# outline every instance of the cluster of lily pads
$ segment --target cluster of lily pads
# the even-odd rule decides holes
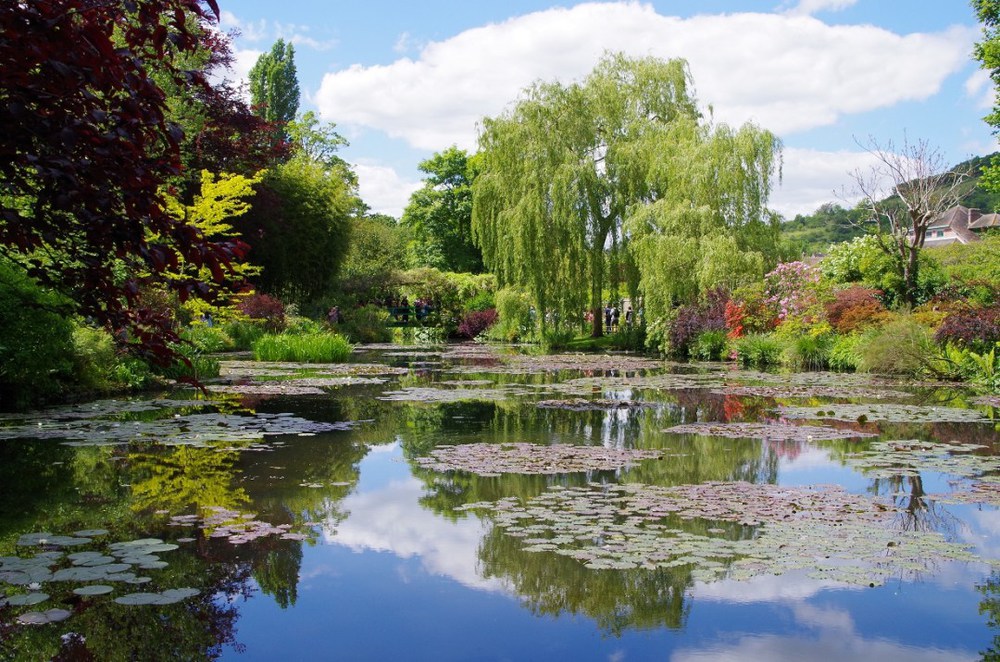
[[[942,406],[925,406],[901,404],[838,404],[819,406],[782,406],[778,408],[779,415],[787,419],[826,419],[844,421],[877,421],[899,423],[955,423],[988,422],[987,418],[979,410]]]
[[[593,483],[583,487],[551,487],[547,492],[523,502],[516,497],[468,504],[459,509],[484,509],[507,535],[521,539],[525,552],[551,552],[573,558],[594,570],[690,566],[693,578],[707,582],[725,578],[746,579],[762,574],[779,574],[796,569],[826,580],[874,586],[890,578],[927,569],[929,563],[952,560],[965,561],[978,560],[967,546],[949,542],[937,533],[895,530],[890,524],[896,509],[889,501],[849,493],[836,486],[796,488],[763,484],[716,482],[668,488],[634,484],[614,485]],[[706,534],[689,532],[679,520],[706,521]]]
[[[746,422],[732,423],[706,422],[678,425],[662,431],[666,433],[677,434],[691,434],[705,436],[715,436],[731,438],[741,438],[760,439],[766,441],[799,441],[803,442],[816,441],[824,441],[878,436],[877,434],[825,426],[793,425],[777,423],[752,423]]]
[[[294,532],[291,524],[274,525],[257,519],[256,515],[221,507],[210,507],[208,515],[203,516],[192,514],[170,516],[169,525],[179,527],[194,527],[205,531],[208,537],[214,539],[221,539],[235,545],[244,544],[260,538],[274,535],[285,540],[306,540],[308,536],[302,533]]]
[[[464,471],[483,476],[497,476],[504,473],[531,474],[555,474],[604,470],[611,471],[630,466],[641,460],[658,459],[663,455],[659,450],[621,449],[600,446],[552,445],[540,445],[524,443],[498,444],[477,443],[451,446],[440,446],[430,451],[430,455],[414,460],[422,467],[437,471]]]
[[[528,395],[533,392],[523,387],[511,385],[492,388],[461,388],[405,387],[400,390],[383,392],[377,399],[385,401],[436,403],[471,401],[502,401],[514,396]]]
[[[106,537],[110,532],[103,529],[80,530],[71,535],[56,535],[49,532],[22,534],[15,544],[20,548],[40,547],[44,550],[30,556],[14,556],[0,557],[0,606],[34,606],[47,602],[52,596],[42,590],[43,586],[61,583],[81,584],[72,589],[72,593],[83,598],[92,598],[113,593],[115,583],[139,585],[154,581],[145,572],[159,570],[169,565],[158,555],[177,549],[179,545],[152,538],[99,544],[95,539]],[[196,595],[200,592],[193,588],[174,588],[155,593],[125,593],[114,598],[114,602],[125,605],[171,604]],[[69,610],[58,608],[24,613],[17,617],[18,623],[35,625],[64,620],[72,614]],[[102,546],[103,550],[69,551],[82,546]],[[29,592],[16,592],[21,587]]]
[[[657,403],[652,402],[624,399],[591,399],[573,398],[561,400],[543,400],[536,403],[536,407],[547,409],[560,409],[572,411],[593,411],[623,409],[634,409],[657,406]]]

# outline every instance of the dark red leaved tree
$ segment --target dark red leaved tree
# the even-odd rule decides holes
[[[176,339],[168,315],[142,307],[140,294],[146,282],[182,258],[190,264],[208,267],[220,283],[232,259],[241,256],[244,247],[237,242],[211,243],[192,227],[166,214],[161,193],[164,185],[181,175],[180,130],[165,119],[166,96],[151,74],[151,68],[174,83],[210,91],[202,72],[182,70],[177,63],[205,46],[210,34],[202,25],[218,18],[217,0],[8,0],[0,3],[0,253],[22,264],[34,278],[73,297],[79,313],[95,318],[124,337],[141,353],[162,364],[174,358],[168,343]],[[211,297],[216,284],[190,280],[168,282],[182,299],[193,295]]]

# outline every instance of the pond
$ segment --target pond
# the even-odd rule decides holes
[[[222,378],[203,393],[184,389],[140,399],[110,400],[0,417],[0,659],[191,660],[347,659],[463,660],[834,659],[975,660],[1000,655],[1000,455],[994,399],[938,384],[900,382],[861,375],[821,373],[767,374],[720,364],[679,364],[629,355],[530,355],[524,349],[470,345],[360,347],[350,364],[309,366],[225,360]]]

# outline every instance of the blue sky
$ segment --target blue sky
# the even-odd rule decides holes
[[[633,56],[682,57],[689,61],[700,104],[711,107],[716,121],[736,125],[751,121],[776,133],[784,143],[783,181],[771,198],[771,206],[789,218],[829,202],[851,203],[849,171],[867,166],[871,158],[856,142],[871,137],[881,143],[926,140],[951,164],[997,150],[996,139],[982,119],[993,103],[992,85],[970,54],[981,31],[967,0],[655,0],[651,2],[546,2],[539,0],[422,0],[418,2],[314,0],[278,3],[273,0],[220,1],[224,28],[240,30],[232,79],[242,79],[260,53],[280,37],[295,43],[303,110],[315,110],[324,121],[334,122],[351,144],[341,153],[358,171],[362,198],[375,210],[398,216],[421,178],[417,163],[452,144],[475,152],[478,120],[501,113],[529,83],[540,79],[570,81],[584,77],[604,51],[623,51]]]

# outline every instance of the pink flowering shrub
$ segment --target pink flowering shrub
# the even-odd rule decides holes
[[[814,313],[818,303],[817,292],[820,281],[820,271],[800,261],[780,264],[765,276],[765,303],[775,311],[779,325],[790,318],[802,317]]]

